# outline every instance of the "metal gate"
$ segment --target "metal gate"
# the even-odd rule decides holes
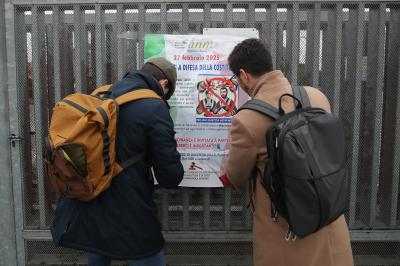
[[[61,5],[57,0],[5,0],[5,27],[0,32],[6,51],[0,64],[7,65],[6,71],[0,71],[0,82],[8,99],[1,100],[9,107],[4,113],[8,115],[9,134],[2,137],[11,139],[4,156],[10,155],[12,182],[6,183],[14,192],[0,195],[0,200],[13,202],[14,210],[16,259],[6,259],[5,265],[12,265],[17,261],[19,265],[67,264],[85,264],[84,253],[56,247],[51,243],[49,227],[54,216],[56,197],[47,187],[43,165],[43,139],[47,132],[49,117],[53,103],[72,91],[88,92],[101,85],[118,80],[128,69],[140,67],[143,61],[143,41],[145,33],[180,34],[201,34],[203,28],[244,27],[256,28],[270,47],[276,68],[282,69],[292,83],[319,87],[330,99],[333,112],[340,115],[345,126],[348,162],[347,168],[350,179],[349,211],[346,215],[351,231],[353,251],[357,265],[400,265],[399,171],[400,167],[400,55],[400,4],[396,1],[249,1],[143,1],[139,3],[118,1],[64,0]],[[184,188],[175,190],[156,189],[156,201],[167,241],[166,252],[169,265],[251,265],[251,214],[247,208],[248,196],[230,189]]]

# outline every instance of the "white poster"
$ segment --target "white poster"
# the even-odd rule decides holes
[[[247,96],[239,90],[238,85],[231,79],[232,73],[229,69],[227,59],[234,46],[246,38],[243,37],[204,35],[145,35],[145,60],[158,56],[164,57],[176,65],[178,76],[175,93],[169,101],[171,107],[170,111],[174,122],[177,143],[185,173],[181,186],[192,187],[222,187],[219,177],[221,173],[221,161],[228,151],[226,147],[229,142],[228,134],[232,119],[240,105],[247,100]]]

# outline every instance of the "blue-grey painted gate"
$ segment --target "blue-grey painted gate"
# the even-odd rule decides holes
[[[275,67],[283,70],[291,82],[319,87],[330,99],[333,111],[342,118],[346,131],[348,163],[347,167],[350,180],[349,210],[346,216],[350,228],[357,265],[400,265],[399,179],[400,157],[400,55],[400,3],[393,1],[231,1],[143,1],[139,2],[68,0],[60,2],[53,0],[6,0],[4,7],[0,5],[0,102],[1,126],[0,133],[1,161],[0,206],[7,211],[1,220],[2,230],[0,244],[5,247],[1,252],[4,265],[85,263],[83,254],[55,247],[50,241],[49,226],[54,215],[56,196],[48,189],[43,164],[43,138],[46,134],[52,104],[63,96],[74,91],[89,91],[101,85],[118,80],[128,69],[139,67],[143,61],[143,37],[145,33],[201,34],[203,28],[218,27],[256,28],[261,36],[270,46]],[[177,190],[157,190],[156,195],[160,216],[168,243],[166,249],[170,265],[251,265],[251,214],[247,208],[248,196],[230,189],[197,189],[185,188]],[[118,38],[119,34],[128,31],[130,39]]]

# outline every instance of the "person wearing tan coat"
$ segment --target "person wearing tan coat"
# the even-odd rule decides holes
[[[274,121],[270,118],[252,110],[245,109],[241,111],[234,117],[230,131],[231,143],[229,154],[224,163],[223,168],[226,174],[221,177],[221,181],[226,185],[232,185],[237,189],[244,189],[253,181],[255,187],[251,196],[254,205],[253,216],[253,257],[255,266],[347,266],[354,265],[347,223],[343,215],[327,226],[304,238],[286,241],[285,236],[289,227],[284,218],[279,216],[275,223],[270,217],[270,199],[261,183],[261,177],[264,172],[265,162],[267,157],[266,132],[269,125]],[[253,99],[262,100],[278,108],[278,98],[285,93],[292,93],[291,85],[280,70],[273,70],[271,56],[263,42],[257,39],[246,39],[235,47],[228,59],[230,67],[242,89]],[[330,113],[330,105],[325,95],[317,89],[310,87],[305,87],[312,107],[321,107]],[[293,99],[286,96],[283,100],[284,111],[288,112],[294,109]],[[254,182],[252,176],[254,168],[257,174]]]

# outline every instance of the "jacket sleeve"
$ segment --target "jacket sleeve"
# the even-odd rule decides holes
[[[236,189],[240,189],[244,188],[251,175],[256,163],[257,155],[257,146],[255,142],[254,137],[247,128],[241,121],[234,117],[230,131],[231,143],[229,151],[228,158],[224,162],[224,168],[226,175],[230,182]]]
[[[149,134],[150,152],[150,159],[152,163],[155,176],[160,186],[167,188],[172,188],[177,187],[183,178],[184,172],[180,159],[180,155],[177,150],[177,144],[175,138],[175,132],[173,128],[173,122],[171,118],[166,104],[163,103],[158,105],[157,109],[150,120],[151,122]]]

